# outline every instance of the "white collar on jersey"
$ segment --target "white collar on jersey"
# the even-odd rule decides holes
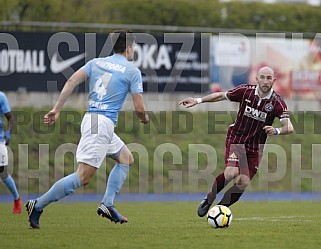
[[[259,88],[258,84],[255,89],[255,95],[259,96],[261,100],[262,99],[268,99],[272,96],[273,92],[273,89],[271,89],[268,95],[262,98],[260,96],[258,92],[258,86]]]

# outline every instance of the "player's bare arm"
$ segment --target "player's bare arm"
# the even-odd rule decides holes
[[[7,112],[9,113],[4,113],[5,116],[7,120],[7,129],[5,133],[5,145],[9,145],[10,141],[10,134],[12,129],[14,125],[14,118],[11,112]]]
[[[272,126],[266,126],[263,128],[267,134],[268,136],[279,135],[284,135],[292,133],[294,129],[293,130],[293,126],[290,120],[291,119],[285,118],[287,119],[282,119],[281,122],[282,126],[279,128],[275,128]]]
[[[141,93],[137,93],[132,95],[134,107],[136,114],[140,120],[141,123],[147,124],[149,121],[149,117],[145,110],[145,107],[143,99],[143,95]]]
[[[14,125],[14,118],[11,112],[7,112],[9,113],[4,113],[5,116],[7,120],[7,130],[12,130],[12,129]]]
[[[47,113],[44,117],[44,121],[45,125],[53,125],[58,118],[60,113],[60,111],[66,101],[73,91],[76,86],[85,81],[85,80],[87,76],[85,72],[81,69],[80,69],[74,73],[67,81],[55,105],[52,110]]]
[[[180,101],[179,104],[184,106],[187,108],[189,108],[201,103],[206,102],[216,102],[221,101],[226,99],[226,92],[216,92],[218,93],[213,93],[200,98],[196,98],[188,97]]]

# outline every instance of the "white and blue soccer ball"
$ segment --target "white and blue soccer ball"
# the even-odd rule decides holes
[[[216,205],[209,210],[207,214],[207,220],[210,225],[214,228],[225,228],[229,227],[232,221],[233,216],[231,211],[228,207],[221,205]]]

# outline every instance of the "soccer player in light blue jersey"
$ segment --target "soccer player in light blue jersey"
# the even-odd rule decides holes
[[[21,199],[18,192],[15,182],[11,175],[9,175],[7,170],[8,160],[8,155],[7,146],[10,144],[11,130],[13,127],[14,122],[10,107],[6,95],[0,91],[0,178],[5,184],[14,197],[14,201],[13,212],[15,214],[21,214]],[[7,122],[7,128],[5,131],[2,119],[2,115],[6,116]]]
[[[141,122],[145,124],[149,122],[149,117],[146,113],[142,94],[143,90],[141,73],[139,69],[130,62],[134,56],[135,37],[133,33],[123,30],[112,32],[112,38],[114,55],[103,58],[97,58],[90,61],[72,75],[66,83],[53,109],[44,116],[44,123],[47,125],[53,125],[56,121],[63,106],[67,99],[71,94],[75,87],[86,80],[89,82],[89,103],[87,112],[84,117],[81,124],[81,138],[77,150],[76,156],[78,164],[78,168],[76,172],[63,178],[58,181],[44,194],[36,200],[30,200],[26,203],[29,219],[30,226],[33,228],[39,228],[39,220],[44,208],[51,203],[59,200],[72,193],[78,188],[87,185],[98,169],[106,156],[114,159],[116,163],[109,175],[105,194],[97,210],[98,215],[107,218],[116,223],[124,223],[128,221],[126,217],[122,216],[114,207],[114,198],[119,191],[129,171],[129,167],[134,161],[132,154],[124,143],[114,132],[114,128],[117,121],[118,115],[124,103],[127,93],[131,93],[135,111]]]

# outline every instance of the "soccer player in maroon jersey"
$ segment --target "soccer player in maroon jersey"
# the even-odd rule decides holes
[[[217,176],[210,191],[200,204],[198,208],[198,215],[201,217],[205,216],[217,195],[229,182],[236,178],[235,184],[227,190],[218,205],[230,206],[237,202],[256,173],[263,153],[263,148],[268,136],[289,134],[293,132],[293,127],[289,117],[287,106],[281,97],[273,91],[272,87],[276,80],[274,76],[274,71],[269,67],[261,67],[258,72],[256,77],[257,85],[248,84],[241,85],[226,92],[218,92],[199,98],[187,97],[178,103],[188,108],[204,102],[216,102],[224,100],[229,100],[235,102],[239,102],[239,110],[235,122],[229,127],[226,138],[225,161],[226,168],[223,173]],[[282,126],[277,129],[272,126],[273,122],[276,117],[280,119]]]

